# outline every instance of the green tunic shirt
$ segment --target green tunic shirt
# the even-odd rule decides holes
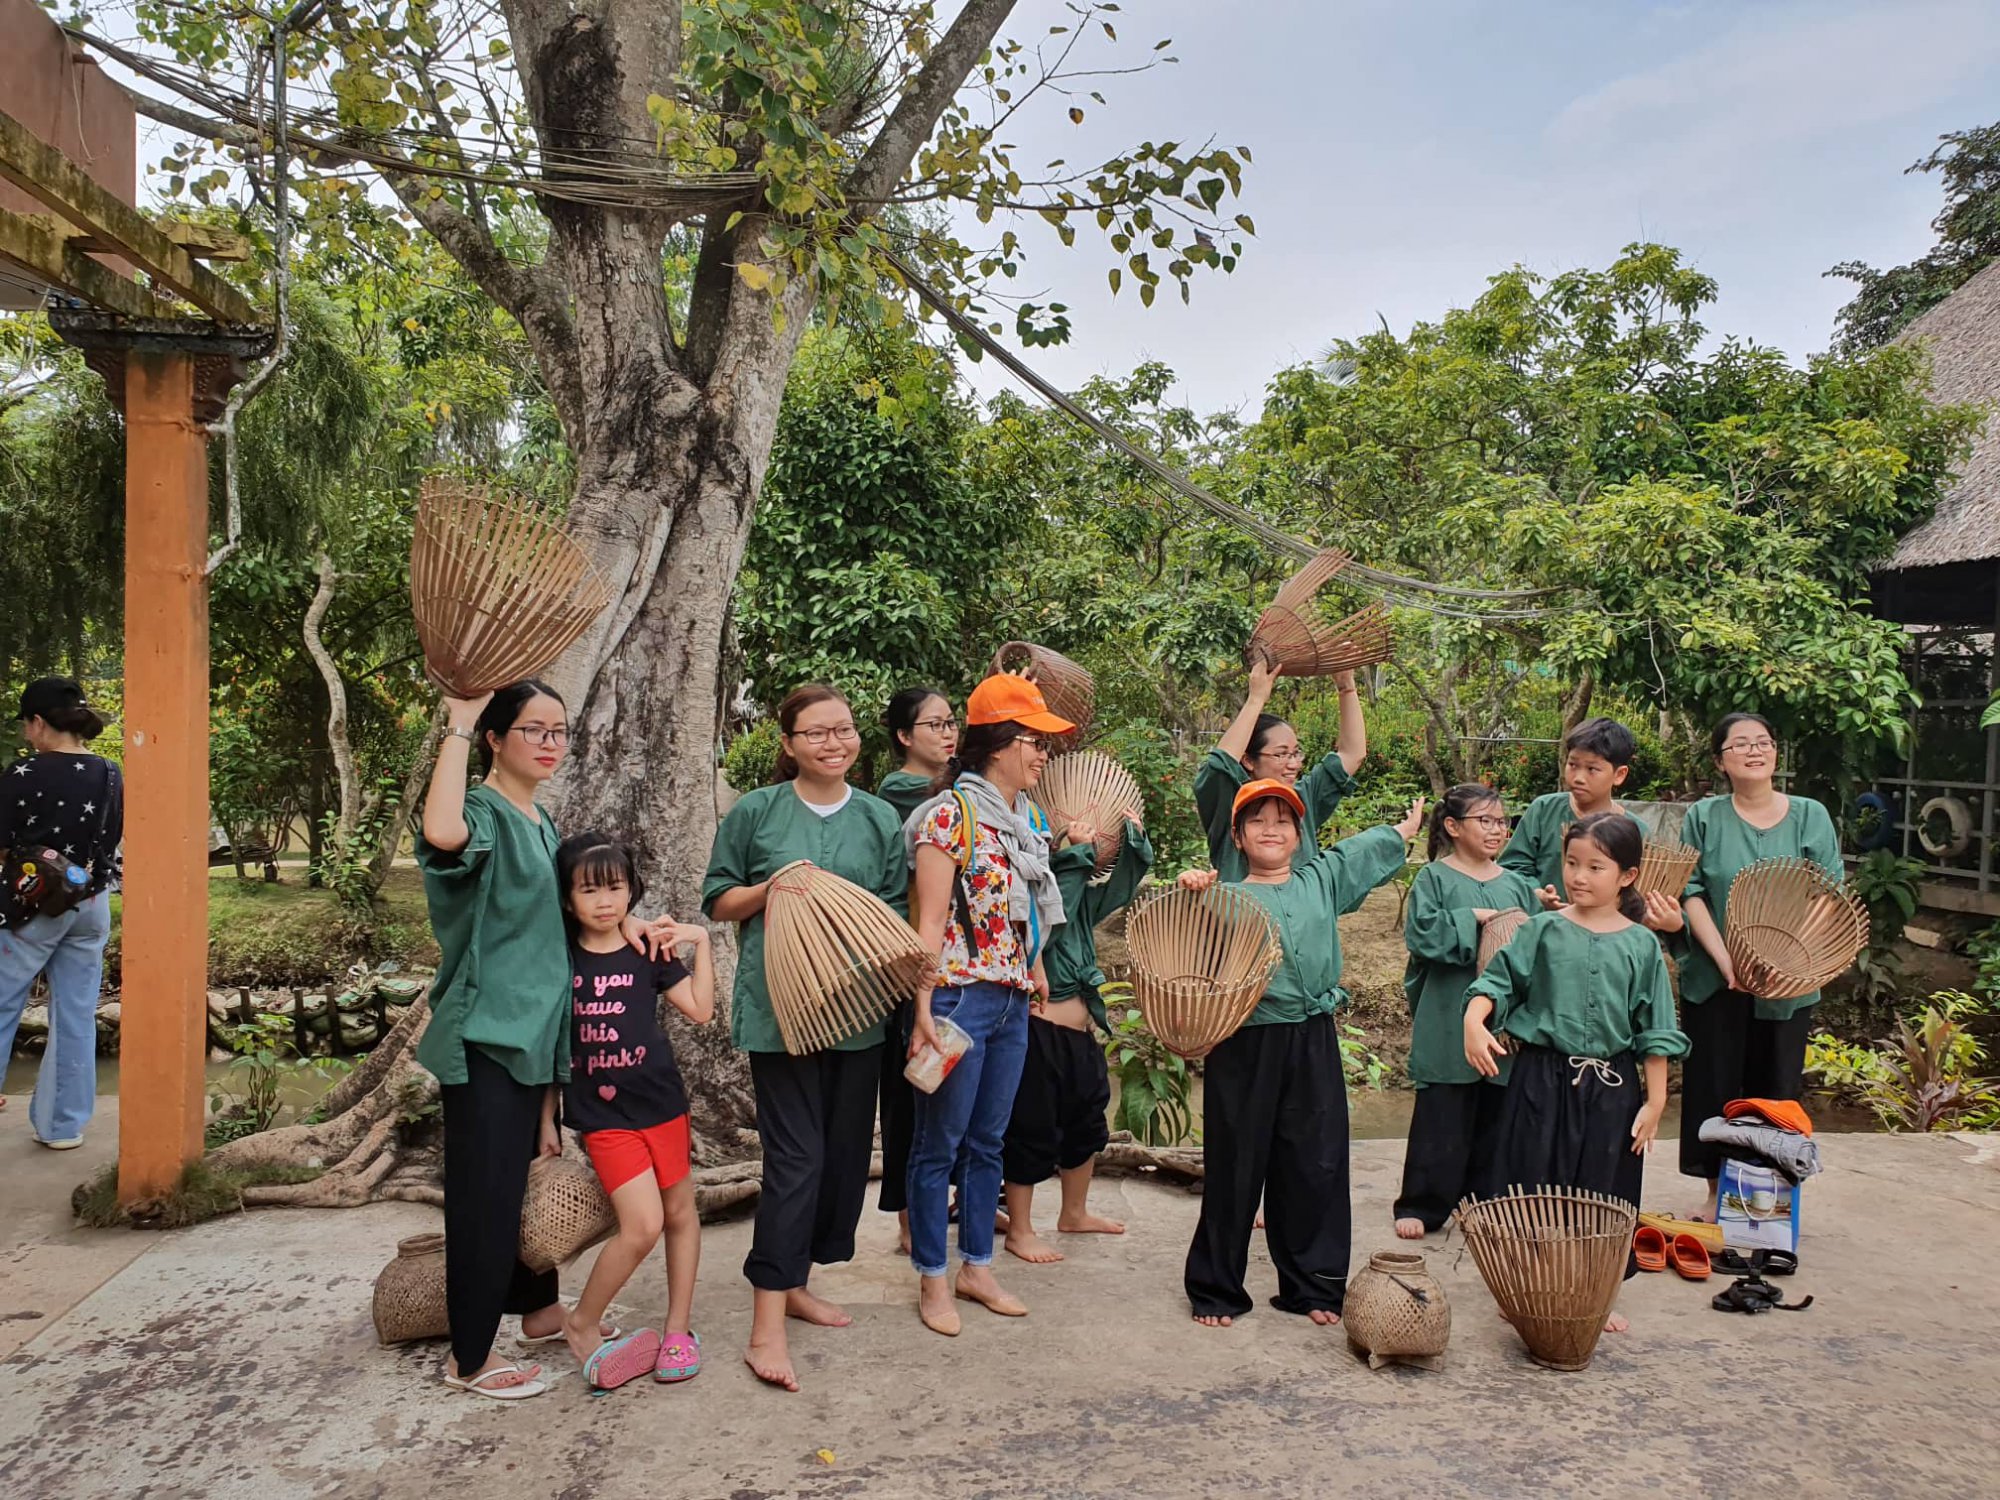
[[[1566,1056],[1608,1059],[1628,1051],[1643,1056],[1683,1057],[1689,1050],[1688,1038],[1677,1028],[1672,990],[1659,940],[1650,929],[1634,924],[1609,933],[1592,932],[1560,911],[1534,915],[1473,982],[1467,997],[1483,995],[1495,1002],[1489,1030],[1506,1032],[1517,1044],[1543,1046]]]
[[[1830,815],[1819,801],[1791,795],[1785,818],[1768,830],[1755,829],[1736,812],[1731,796],[1705,798],[1688,810],[1681,834],[1682,842],[1699,851],[1699,859],[1683,899],[1702,897],[1721,933],[1727,933],[1726,914],[1729,890],[1738,873],[1756,861],[1773,858],[1811,859],[1836,880],[1845,878],[1838,835]],[[1690,937],[1682,962],[1681,993],[1684,1003],[1700,1004],[1723,989],[1721,974],[1704,948]],[[1760,1019],[1785,1019],[1820,1000],[1819,991],[1794,1000],[1755,1002],[1755,1015]]]
[[[1408,1072],[1417,1089],[1433,1084],[1470,1084],[1481,1080],[1464,1056],[1463,1020],[1467,990],[1477,975],[1476,963],[1480,927],[1473,915],[1474,909],[1518,909],[1532,915],[1542,910],[1533,882],[1520,872],[1505,870],[1481,882],[1438,859],[1418,871],[1407,904],[1405,934],[1409,956],[1403,983],[1414,1021]],[[1503,1059],[1501,1077],[1493,1082],[1504,1082],[1508,1063]]]
[[[1108,1017],[1099,991],[1107,979],[1097,961],[1095,928],[1134,899],[1153,861],[1154,851],[1140,825],[1128,820],[1118,856],[1105,882],[1090,885],[1095,868],[1095,847],[1088,843],[1071,845],[1055,853],[1052,862],[1067,919],[1050,934],[1043,955],[1052,1000],[1082,997],[1095,1023],[1109,1033]]]
[[[546,811],[533,821],[500,794],[481,784],[466,793],[463,816],[470,836],[463,850],[441,851],[418,837],[416,848],[440,959],[431,990],[431,1018],[416,1048],[416,1059],[443,1084],[466,1083],[465,1044],[476,1045],[502,1065],[518,1083],[533,1086],[569,1079],[570,962],[553,860],[559,837]]]
[[[1239,882],[1248,874],[1248,862],[1232,837],[1232,804],[1237,791],[1252,779],[1240,760],[1219,749],[1209,750],[1194,776],[1194,793],[1199,815],[1207,837],[1211,862],[1223,882]],[[1294,868],[1302,868],[1319,855],[1318,832],[1344,797],[1358,785],[1336,751],[1327,755],[1295,785],[1306,811],[1300,847],[1294,858]]]
[[[856,788],[839,811],[823,818],[799,797],[792,782],[752,790],[739,800],[718,829],[702,891],[703,912],[711,915],[716,899],[726,891],[763,882],[785,865],[802,858],[869,891],[901,911],[907,910],[908,866],[900,819],[888,804]],[[764,971],[765,921],[761,912],[739,925],[739,952],[731,1009],[731,1040],[741,1051],[782,1052],[785,1046],[771,1004]],[[838,1050],[856,1051],[879,1044],[885,1033],[879,1023],[838,1044]]]
[[[900,820],[905,820],[932,797],[932,779],[901,770],[895,770],[883,777],[874,795],[889,804],[896,812]]]
[[[1350,837],[1295,868],[1284,883],[1237,882],[1233,886],[1264,906],[1277,925],[1284,957],[1272,975],[1264,996],[1247,1021],[1248,1025],[1296,1023],[1335,1011],[1346,997],[1341,985],[1342,955],[1336,918],[1358,908],[1370,892],[1402,871],[1408,848],[1394,828],[1384,826]]]
[[[1560,896],[1568,899],[1562,873],[1564,830],[1577,819],[1569,792],[1563,791],[1543,795],[1533,800],[1525,811],[1498,861],[1503,867],[1529,877],[1538,887],[1553,885]],[[1622,811],[1615,802],[1605,811]]]

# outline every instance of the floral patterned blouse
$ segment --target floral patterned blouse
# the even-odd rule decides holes
[[[1020,933],[1008,919],[1008,894],[1012,879],[1007,851],[997,832],[985,823],[975,823],[975,857],[964,877],[967,904],[974,924],[971,951],[961,924],[956,896],[949,900],[941,960],[947,983],[955,987],[983,981],[1023,990],[1032,986]],[[926,817],[918,831],[918,839],[955,856],[962,846],[961,815],[957,802],[948,799]]]

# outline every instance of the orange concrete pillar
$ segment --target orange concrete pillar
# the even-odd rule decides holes
[[[208,480],[205,430],[193,418],[194,362],[187,354],[133,349],[126,354],[127,499],[125,549],[125,877],[123,901],[119,1196],[124,1203],[170,1190],[203,1148],[206,1022],[209,638],[207,586]]]

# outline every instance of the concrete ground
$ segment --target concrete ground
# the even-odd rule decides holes
[[[1589,1371],[1565,1376],[1529,1364],[1454,1237],[1426,1247],[1454,1305],[1453,1341],[1444,1371],[1367,1370],[1341,1336],[1263,1307],[1231,1331],[1191,1325],[1178,1283],[1197,1199],[1149,1181],[1105,1180],[1093,1200],[1131,1223],[1128,1236],[1066,1243],[1066,1264],[1001,1268],[1034,1311],[1013,1322],[968,1307],[963,1337],[941,1340],[916,1322],[911,1274],[893,1252],[893,1220],[870,1210],[858,1259],[815,1280],[857,1314],[852,1329],[793,1329],[804,1392],[794,1397],[760,1387],[738,1360],[748,1318],[745,1221],[709,1230],[697,1317],[711,1365],[693,1384],[589,1395],[566,1356],[552,1357],[553,1391],[512,1407],[451,1393],[435,1381],[441,1347],[378,1348],[369,1321],[370,1284],[399,1237],[437,1225],[434,1211],[400,1204],[326,1213],[262,1211],[170,1235],[70,1229],[66,1195],[116,1133],[101,1116],[87,1150],[58,1158],[26,1143],[19,1098],[0,1117],[0,1494],[44,1500],[129,1496],[285,1500],[292,1496],[811,1497],[1217,1496],[1630,1494],[1955,1495],[2000,1492],[1999,1144],[1947,1137],[1835,1137],[1824,1143],[1829,1171],[1806,1188],[1802,1271],[1785,1290],[1818,1299],[1804,1314],[1722,1315],[1707,1305],[1718,1286],[1644,1275],[1624,1293],[1633,1331],[1605,1338]],[[1401,1143],[1364,1140],[1355,1147],[1356,1254],[1387,1247]],[[622,1299],[628,1320],[657,1315],[664,1286],[655,1262]],[[1651,1169],[1648,1206],[1684,1207],[1687,1194],[1665,1155]],[[1262,1301],[1273,1281],[1261,1244],[1252,1254],[1251,1289]]]

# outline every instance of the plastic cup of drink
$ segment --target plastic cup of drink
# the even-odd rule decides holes
[[[926,1093],[935,1093],[972,1045],[972,1037],[948,1018],[933,1022],[942,1050],[926,1044],[906,1063],[905,1076],[912,1086]]]

